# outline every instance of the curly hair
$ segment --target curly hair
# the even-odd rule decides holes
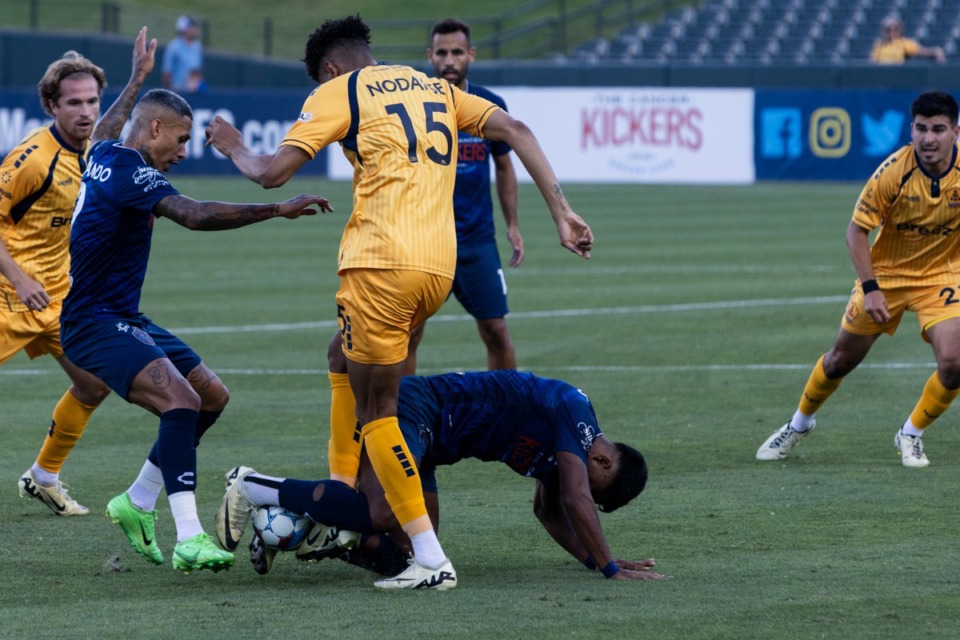
[[[620,462],[616,476],[613,480],[602,504],[598,504],[599,511],[606,513],[611,512],[627,504],[636,497],[644,490],[648,477],[648,468],[644,458],[639,451],[623,443],[617,442],[613,444],[620,454]]]
[[[328,20],[312,33],[307,42],[305,52],[305,56],[302,60],[305,65],[307,73],[314,81],[320,82],[319,77],[322,63],[334,56],[354,48],[361,47],[368,49],[371,41],[369,28],[358,15],[335,20]]]
[[[64,79],[75,75],[79,76],[88,75],[95,79],[101,94],[107,83],[104,71],[82,55],[72,50],[64,53],[62,57],[50,64],[37,86],[40,101],[43,111],[50,116],[54,115],[50,107],[50,103],[57,103],[61,95],[60,84]]]

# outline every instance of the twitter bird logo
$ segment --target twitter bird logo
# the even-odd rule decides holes
[[[873,157],[886,156],[898,145],[903,134],[904,116],[900,111],[888,110],[883,114],[881,119],[876,120],[866,113],[862,115],[862,124],[866,145],[863,150],[864,155]]]

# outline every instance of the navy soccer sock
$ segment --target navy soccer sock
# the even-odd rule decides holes
[[[310,481],[288,479],[283,481],[279,488],[279,501],[281,506],[293,512],[306,515],[312,520],[319,523],[361,533],[372,533],[373,528],[369,513],[368,501],[365,495],[356,491],[344,483],[332,480]],[[324,489],[319,501],[315,501],[313,497],[314,490],[319,485],[323,485]],[[259,481],[249,477],[248,482]]]
[[[157,440],[151,455],[156,454],[157,464],[163,476],[165,489],[168,496],[179,492],[196,490],[196,449],[194,445],[194,436],[199,412],[188,409],[174,409],[161,414]]]

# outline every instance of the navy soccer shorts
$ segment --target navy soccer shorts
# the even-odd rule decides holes
[[[508,313],[507,298],[507,288],[496,243],[492,242],[480,245],[458,246],[457,263],[452,293],[470,315],[479,320],[483,320],[503,317]]]
[[[169,358],[183,377],[201,363],[201,359],[188,345],[171,333],[155,324],[146,316],[140,315],[133,318],[116,317],[67,323],[61,326],[61,340],[65,353],[71,362],[101,379],[115,392],[126,400],[132,381],[148,363],[161,358]]]

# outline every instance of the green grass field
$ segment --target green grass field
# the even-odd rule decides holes
[[[760,443],[792,413],[810,368],[834,337],[853,274],[842,240],[859,184],[763,184],[745,187],[567,185],[567,197],[595,228],[596,248],[588,263],[562,250],[535,188],[522,186],[520,210],[528,257],[520,269],[507,273],[512,311],[508,321],[522,368],[577,384],[591,396],[606,435],[638,446],[652,467],[648,489],[634,504],[600,518],[615,555],[636,559],[654,557],[671,582],[609,582],[588,573],[549,540],[532,515],[533,483],[498,465],[467,462],[441,470],[442,540],[460,575],[460,588],[448,593],[382,593],[372,587],[373,575],[334,560],[311,566],[280,556],[270,576],[255,575],[241,551],[236,568],[224,573],[183,575],[169,566],[152,567],[132,552],[121,532],[101,515],[108,499],[129,486],[156,435],[156,419],[112,396],[97,413],[62,474],[92,515],[58,520],[39,504],[18,499],[14,484],[33,459],[66,379],[50,357],[31,362],[21,354],[0,369],[0,514],[0,638],[383,638],[397,636],[484,638],[856,639],[955,638],[960,630],[955,507],[960,450],[956,413],[946,415],[925,437],[930,468],[903,469],[891,442],[934,365],[910,315],[895,339],[884,339],[821,412],[818,429],[786,462],[758,463],[753,456]],[[303,182],[265,193],[241,179],[177,179],[173,183],[194,198],[263,200],[308,190],[329,194],[339,211],[322,219],[277,220],[229,233],[198,233],[158,221],[142,309],[191,343],[233,391],[231,405],[200,448],[198,502],[204,522],[211,530],[225,470],[242,462],[269,474],[319,478],[325,473],[328,401],[324,349],[334,327],[335,257],[339,233],[351,206],[348,184]],[[486,360],[472,321],[453,300],[429,324],[419,357],[423,373],[482,368]],[[158,537],[168,558],[175,535],[166,500],[161,500]]]

